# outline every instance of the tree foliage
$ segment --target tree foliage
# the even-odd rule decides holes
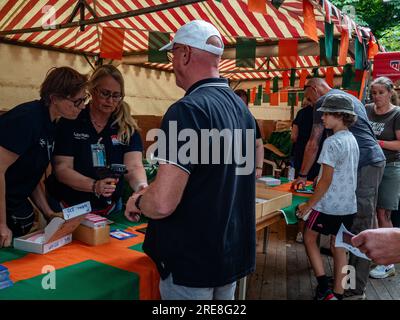
[[[393,51],[400,50],[400,0],[330,0],[333,4],[346,13],[355,13],[354,19],[359,24],[370,28],[381,44],[383,44],[388,51]]]

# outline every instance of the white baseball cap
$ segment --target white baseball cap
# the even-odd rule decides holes
[[[201,20],[194,20],[187,23],[178,29],[173,40],[171,42],[159,49],[159,51],[171,50],[175,43],[186,45],[202,50],[221,56],[223,52],[224,48],[222,39],[220,34],[218,30],[211,24],[205,21]],[[217,36],[221,40],[222,48],[217,47],[213,45],[207,43],[208,39],[212,36]]]

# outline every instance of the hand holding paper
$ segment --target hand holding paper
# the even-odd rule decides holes
[[[341,247],[346,249],[352,253],[357,256],[365,259],[370,260],[368,257],[357,248],[353,246],[352,241],[352,240],[355,235],[348,231],[344,225],[342,224],[336,236],[335,245],[335,247]]]

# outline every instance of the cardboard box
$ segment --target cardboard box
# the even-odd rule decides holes
[[[281,191],[275,190],[271,188],[267,188],[257,185],[256,194],[257,202],[260,201],[259,203],[256,203],[256,219],[259,219],[273,212],[281,209],[291,205],[292,203],[292,193],[288,192]]]
[[[78,240],[89,245],[94,246],[100,245],[103,244],[110,242],[110,226],[108,225],[102,227],[94,228],[90,228],[84,225],[80,225],[74,230],[73,234],[73,238],[74,240]]]
[[[68,211],[63,210],[64,219],[59,217],[53,218],[43,231],[43,229],[18,238],[15,238],[13,244],[15,249],[41,254],[47,253],[65,245],[72,241],[72,233],[80,224],[87,213],[91,211],[90,204],[87,207],[86,203],[82,208],[82,204],[66,209]]]

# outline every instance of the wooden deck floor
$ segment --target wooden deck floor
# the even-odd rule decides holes
[[[287,226],[283,220],[269,227],[267,254],[262,253],[262,233],[259,234],[258,240],[256,266],[256,270],[248,279],[246,299],[251,300],[312,300],[317,283],[312,270],[305,251],[304,245],[295,242],[297,230],[297,226]],[[366,292],[367,300],[400,300],[400,264],[396,266],[397,271],[396,275],[385,279],[369,279]],[[333,262],[331,257],[323,255],[324,262],[327,275],[332,275],[333,271]]]

